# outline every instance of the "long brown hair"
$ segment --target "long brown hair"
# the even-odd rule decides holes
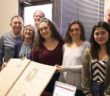
[[[65,42],[70,43],[72,43],[72,38],[71,38],[69,33],[72,25],[77,24],[79,25],[81,32],[80,39],[84,41],[86,40],[84,27],[82,23],[81,22],[77,20],[75,20],[71,21],[68,25],[68,28],[67,29],[65,39],[64,37]]]
[[[46,22],[48,25],[52,33],[52,37],[57,40],[61,42],[63,42],[63,40],[60,34],[59,35],[59,31],[58,31],[55,23],[46,18],[45,18],[41,20],[38,26],[38,31],[36,32],[38,32],[36,37],[35,40],[34,44],[33,45],[34,50],[40,50],[40,47],[45,40],[41,35],[40,33],[39,26],[42,22]]]

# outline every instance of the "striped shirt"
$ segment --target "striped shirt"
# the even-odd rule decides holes
[[[92,80],[95,82],[104,82],[105,79],[106,67],[107,60],[106,59],[104,60],[93,60],[91,64]]]

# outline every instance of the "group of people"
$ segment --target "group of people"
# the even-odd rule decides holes
[[[84,27],[82,23],[80,21],[76,20],[69,22],[64,39],[62,37],[57,29],[56,23],[52,21],[46,18],[45,19],[45,14],[41,11],[39,10],[35,12],[33,16],[35,23],[35,27],[31,25],[27,25],[23,26],[23,21],[21,17],[20,16],[16,16],[12,17],[10,24],[10,25],[12,29],[10,32],[4,34],[0,39],[0,64],[1,70],[5,67],[7,63],[10,58],[27,58],[37,62],[52,66],[56,66],[57,71],[56,72],[47,86],[41,96],[52,96],[53,89],[55,82],[55,81],[59,80],[60,81],[77,87],[76,93],[75,96],[109,96],[110,94],[110,50],[109,52],[110,46],[110,7],[108,7],[105,13],[105,23],[104,21],[100,21],[94,25],[92,30],[91,31],[90,43],[86,40]]]

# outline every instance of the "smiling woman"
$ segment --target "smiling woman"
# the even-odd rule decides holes
[[[101,45],[103,45],[107,42],[109,38],[109,34],[108,33],[103,27],[100,27],[96,29],[94,33],[94,38],[97,43]]]
[[[90,48],[87,49],[84,54],[83,59],[82,77],[82,84],[83,92],[86,94],[84,95],[91,96],[109,96],[110,94],[110,66],[109,68],[110,64],[110,50],[109,52],[110,48],[110,29],[109,25],[105,22],[101,21],[103,22],[99,22],[95,25],[94,25],[91,35],[91,39],[90,37],[91,44]]]
[[[25,27],[24,25],[23,34],[23,41],[18,42],[15,46],[14,58],[22,58],[27,57],[25,58],[31,59],[32,57],[32,52],[31,54],[32,50],[32,47],[34,39],[35,32],[34,31],[34,27],[31,25],[26,25]]]
[[[43,39],[44,38],[46,40],[52,38],[52,37],[51,34],[52,36],[51,32],[50,28],[49,28],[47,23],[46,22],[42,22],[39,26],[40,33]]]
[[[77,87],[76,93],[75,96],[85,96],[82,91],[81,88],[81,76],[82,60],[83,54],[86,48],[90,46],[89,42],[86,41],[84,28],[82,23],[80,21],[76,20],[71,20],[73,21],[69,22],[66,32],[65,39],[65,44],[63,46],[63,59],[62,66],[57,65],[57,67],[56,65],[58,71],[62,73],[60,73],[59,81],[61,81],[61,82],[69,84]]]
[[[34,46],[33,44],[32,56],[32,60],[36,61],[37,62],[42,63],[44,64],[53,66],[57,64],[60,65],[61,65],[62,61],[62,53],[63,55],[62,50],[63,40],[56,27],[55,23],[51,21],[48,19],[45,18],[41,20],[38,27],[38,33],[35,39]],[[52,96],[53,88],[56,80],[58,80],[59,74],[57,73],[56,72],[52,79],[49,83],[42,95],[43,96]],[[44,93],[48,93],[48,95],[46,94]]]

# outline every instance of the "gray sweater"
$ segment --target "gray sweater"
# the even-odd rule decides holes
[[[81,75],[82,61],[82,57],[85,49],[90,46],[89,42],[85,41],[82,45],[74,50],[70,49],[65,43],[63,47],[64,48],[63,61],[62,65],[64,66],[64,69],[61,73],[59,79],[59,81],[69,84],[75,86],[79,89],[81,89]]]
[[[3,35],[2,36],[0,39],[0,69],[1,67],[3,62],[7,62],[9,59],[13,57],[14,53],[14,47],[17,42],[21,40],[21,37],[17,38],[14,38],[11,32],[8,32]],[[3,58],[4,58],[4,59],[3,60]]]

